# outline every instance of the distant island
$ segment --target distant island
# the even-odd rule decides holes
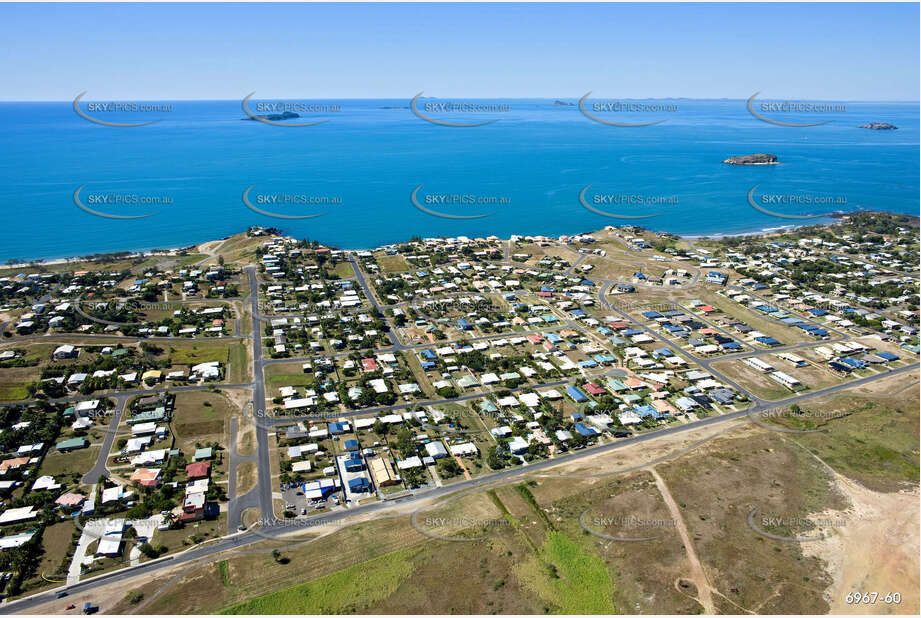
[[[868,123],[861,125],[857,128],[863,128],[873,130],[896,130],[898,127],[888,123]]]
[[[758,153],[760,154],[755,154],[740,156],[734,156],[722,161],[723,164],[738,165],[763,165],[776,164],[778,163],[777,156],[772,154]]]
[[[240,119],[243,120],[253,120],[262,119],[274,121],[288,120],[301,117],[297,113],[286,111],[281,114],[259,115],[252,116]]]
[[[553,101],[553,106],[572,106],[576,105],[574,103],[557,100]]]

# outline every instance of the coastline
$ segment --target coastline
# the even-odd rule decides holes
[[[208,238],[192,244],[169,248],[158,248],[126,250],[101,254],[96,258],[73,256],[46,258],[35,258],[33,262],[24,262],[0,265],[0,270],[5,269],[30,268],[36,265],[50,266],[73,263],[98,261],[101,257],[121,254],[120,259],[132,259],[140,257],[165,256],[173,256],[185,252],[197,251],[200,246],[206,243],[225,240],[245,231],[219,238]],[[835,225],[846,217],[829,217],[832,221],[798,224],[790,224],[747,231],[727,233],[674,235],[679,238],[692,241],[706,239],[714,240],[747,236],[768,236],[790,231],[803,227]],[[320,239],[312,239],[327,247],[349,251],[372,251],[390,245],[408,241],[410,237],[408,236],[399,241],[372,246],[342,249],[336,246],[326,244]],[[603,226],[591,231],[581,231],[562,234],[516,233],[515,236],[545,236],[553,238],[561,236],[574,236],[596,233],[608,226]],[[876,212],[912,218],[918,224],[919,217],[902,213],[881,210],[860,212]],[[264,226],[266,230],[273,229],[285,236],[285,230]],[[648,231],[658,233],[662,231],[639,226]],[[629,227],[629,223],[624,225],[615,227]],[[507,237],[499,240],[509,241]],[[455,236],[467,236],[464,234],[458,234]]]

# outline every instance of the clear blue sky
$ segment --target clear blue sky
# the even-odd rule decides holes
[[[590,90],[600,97],[640,97],[745,98],[760,90],[763,97],[838,100],[919,100],[919,4],[771,4],[271,4],[65,4],[0,4],[3,89],[0,100],[70,100],[83,89],[89,91],[88,99],[237,99],[255,90],[261,98],[408,98],[421,91],[437,97],[578,97]]]

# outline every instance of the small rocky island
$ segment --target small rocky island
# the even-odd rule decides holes
[[[559,100],[555,100],[553,103],[553,106],[573,106],[576,104],[569,102],[567,102]]]
[[[273,121],[279,121],[292,119],[301,117],[297,113],[286,111],[281,114],[257,115],[244,118],[241,120],[252,120],[263,119]]]
[[[898,128],[892,124],[886,123],[877,123],[867,123],[859,126],[858,128],[863,128],[873,130],[895,130]]]
[[[760,154],[755,154],[740,156],[734,156],[722,161],[723,164],[738,165],[763,165],[776,164],[778,163],[777,156],[772,154],[758,153]]]

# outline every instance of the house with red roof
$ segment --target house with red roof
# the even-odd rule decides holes
[[[207,478],[210,474],[211,462],[204,461],[202,462],[198,462],[186,465],[185,469],[189,479]]]
[[[588,382],[584,384],[585,389],[593,396],[598,396],[606,394],[606,390],[596,384],[592,382]]]

